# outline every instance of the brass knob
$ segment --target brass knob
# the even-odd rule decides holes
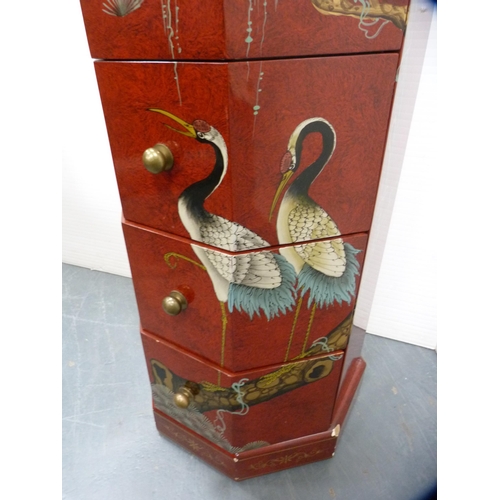
[[[192,391],[187,387],[183,385],[174,396],[173,400],[176,406],[183,409],[187,409],[194,395]]]
[[[171,150],[163,144],[158,144],[145,150],[142,157],[143,164],[148,171],[154,174],[157,174],[163,171],[167,171],[172,168],[174,160]]]
[[[186,299],[183,294],[176,290],[173,290],[169,295],[163,299],[162,304],[163,310],[168,314],[174,316],[179,314],[187,308],[188,303]]]

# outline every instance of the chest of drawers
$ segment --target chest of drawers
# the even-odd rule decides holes
[[[408,0],[220,0],[209,2],[198,0],[80,0],[95,66],[123,210],[122,221],[139,311],[143,344],[152,386],[154,412],[158,430],[236,480],[329,458],[334,452],[337,439],[365,365],[360,353],[363,338],[351,338],[352,321],[377,191],[408,8]]]

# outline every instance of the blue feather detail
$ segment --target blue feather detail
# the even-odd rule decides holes
[[[346,255],[346,269],[341,277],[336,277],[328,276],[314,269],[306,263],[300,272],[298,278],[298,287],[301,291],[302,298],[309,290],[308,308],[315,302],[320,308],[326,306],[333,305],[335,301],[340,304],[344,301],[350,304],[351,300],[355,295],[356,282],[355,278],[359,273],[360,266],[355,254],[361,252],[348,243],[344,243],[344,247]]]
[[[286,314],[288,310],[292,311],[296,301],[296,292],[295,288],[296,276],[293,266],[281,255],[275,254],[274,256],[277,262],[281,272],[282,281],[279,287],[271,289],[258,288],[232,283],[230,282],[228,298],[228,308],[231,313],[235,307],[240,312],[245,311],[252,319],[255,313],[259,318],[261,309],[269,321],[280,314]]]

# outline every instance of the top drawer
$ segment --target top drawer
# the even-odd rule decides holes
[[[369,231],[371,224],[383,156],[399,54],[389,53],[242,62],[148,62],[96,61],[95,66],[124,215],[129,221],[230,251],[249,250],[236,245],[236,233],[249,231],[257,233],[258,247],[293,243]],[[172,170],[153,173],[143,167],[142,154],[159,144],[170,148],[174,157]],[[204,230],[206,218],[219,223],[219,228],[231,241],[213,238]]]
[[[106,59],[151,60],[201,60],[247,59],[312,55],[325,55],[396,50],[400,49],[406,24],[409,0],[191,0],[187,2],[180,0],[80,0],[92,57]]]

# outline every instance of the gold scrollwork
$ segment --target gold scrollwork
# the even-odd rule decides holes
[[[366,18],[376,20],[377,18],[392,22],[399,29],[404,30],[406,26],[408,7],[403,5],[394,5],[388,0],[370,0],[370,2],[365,2],[353,0],[311,0],[312,4],[321,14],[326,15],[345,16],[357,18]]]
[[[171,269],[175,269],[177,266],[178,260],[181,259],[186,261],[200,268],[206,272],[206,267],[190,258],[178,253],[173,252],[169,252],[164,255],[164,259],[166,263]]]
[[[269,467],[271,468],[280,466],[292,463],[298,463],[304,460],[315,457],[316,455],[320,454],[325,450],[317,449],[308,453],[306,452],[296,452],[291,454],[285,455],[265,461],[261,461],[255,464],[250,465],[250,468],[256,470],[264,469]]]

